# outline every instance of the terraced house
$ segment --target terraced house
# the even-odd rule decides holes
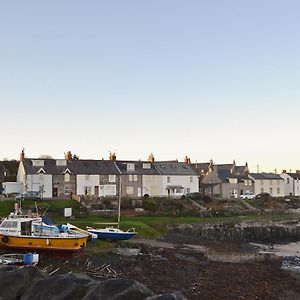
[[[76,195],[96,198],[122,195],[129,197],[141,197],[145,195],[162,197],[160,196],[179,197],[189,193],[198,192],[198,178],[196,174],[187,164],[175,161],[169,162],[155,162],[153,156],[147,161],[124,161],[116,160],[116,155],[110,155],[109,160],[88,160],[74,159],[71,152],[67,152],[65,159],[33,159],[25,158],[25,153],[21,153],[17,181],[22,183],[23,187],[23,191],[39,191],[43,197],[48,198],[57,197],[61,198]]]
[[[254,182],[254,193],[257,194],[264,193],[268,193],[273,197],[283,197],[284,195],[284,180],[280,175],[273,173],[267,173],[264,172],[260,173],[249,173],[249,178],[253,180]]]

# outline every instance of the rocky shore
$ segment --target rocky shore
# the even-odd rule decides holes
[[[118,278],[103,280],[96,280],[84,274],[75,273],[67,272],[69,273],[49,275],[42,271],[36,267],[28,267],[20,268],[13,266],[0,267],[0,299],[12,300],[19,299],[26,300],[39,299],[43,300],[62,299],[74,300],[79,299],[86,300],[90,299],[97,300],[123,300],[127,299],[144,300],[185,300],[186,298],[179,292],[172,293],[161,295],[154,294],[150,289],[137,281],[130,279],[122,278]]]
[[[217,226],[212,239],[199,239],[199,226],[177,226],[167,234],[165,240],[156,240],[136,238],[129,242],[107,243],[99,241],[90,244],[83,252],[70,256],[63,256],[46,253],[41,253],[38,267],[18,269],[11,267],[4,267],[0,269],[0,299],[54,299],[91,299],[187,299],[191,300],[212,299],[246,299],[293,300],[300,299],[300,285],[299,276],[295,276],[290,272],[292,268],[298,269],[299,258],[291,258],[283,259],[279,256],[267,253],[260,256],[256,245],[248,242],[241,233],[241,239],[229,239],[224,226],[221,231]],[[276,230],[267,230],[272,235],[267,235],[267,239],[273,236],[278,237]],[[262,235],[255,235],[260,242],[265,242]],[[279,224],[280,229],[287,230],[287,224]],[[257,224],[257,233],[265,231]],[[249,224],[243,224],[244,228],[249,228]],[[242,228],[238,228],[238,232],[242,232]],[[228,233],[233,229],[229,226]],[[204,230],[209,227],[203,226]]]

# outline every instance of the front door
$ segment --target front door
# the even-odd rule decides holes
[[[59,188],[55,187],[53,189],[53,197],[58,197],[58,189]]]

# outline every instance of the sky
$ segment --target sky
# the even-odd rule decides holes
[[[300,20],[299,16],[300,4],[299,0],[205,0],[134,0],[116,0],[108,1],[94,0],[10,1],[0,0],[0,124],[1,128],[0,159],[17,159],[23,147],[27,157],[37,157],[47,154],[55,158],[63,158],[65,152],[70,150],[81,158],[92,159],[108,158],[109,151],[116,152],[118,159],[146,159],[151,152],[157,160],[183,159],[186,154],[194,161],[205,162],[213,159],[215,163],[231,163],[234,159],[239,166],[247,161],[251,171],[256,172],[258,165],[260,171],[300,169],[299,149],[300,73]]]

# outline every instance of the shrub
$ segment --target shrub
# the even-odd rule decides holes
[[[143,208],[148,211],[155,212],[157,210],[157,206],[155,200],[150,199],[146,199],[143,201],[142,208]]]

